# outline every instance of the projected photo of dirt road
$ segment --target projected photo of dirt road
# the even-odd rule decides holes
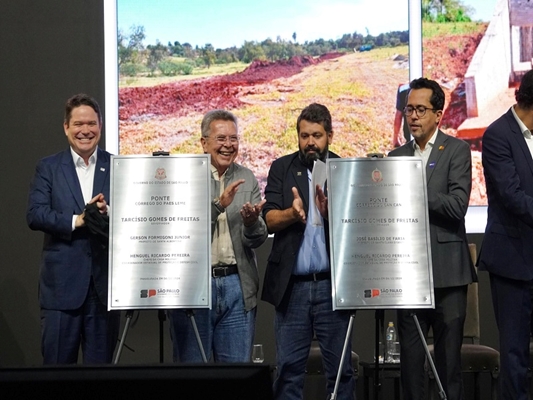
[[[359,157],[371,152],[386,153],[391,149],[397,87],[408,80],[408,0],[384,0],[383,5],[391,14],[384,16],[371,0],[332,0],[326,3],[314,0],[273,0],[267,4],[233,0],[227,0],[222,8],[218,2],[206,0],[191,2],[168,0],[149,2],[137,0],[117,0],[118,29],[119,105],[119,154],[148,154],[160,150],[184,154],[197,154],[202,152],[200,144],[200,122],[205,112],[217,108],[227,109],[238,116],[240,140],[238,162],[253,170],[264,189],[269,168],[275,158],[297,150],[296,120],[302,108],[313,102],[322,103],[330,109],[333,119],[334,136],[332,150],[345,157]]]
[[[329,53],[318,57],[296,56],[286,61],[254,61],[240,73],[163,84],[151,87],[121,88],[119,94],[120,154],[144,154],[163,149],[172,153],[200,153],[200,122],[204,113],[215,108],[227,109],[237,114],[241,138],[238,162],[253,170],[263,188],[271,161],[297,149],[295,122],[302,108],[312,102],[324,103],[332,112],[334,135],[332,150],[346,157],[361,157],[370,152],[386,153],[391,148],[392,128],[395,111],[396,91],[398,84],[408,79],[407,71],[400,62],[394,60],[397,50],[407,51],[405,46],[401,48],[376,50],[363,53]]]
[[[363,24],[350,23],[333,39],[300,31],[296,20],[288,33],[254,38],[252,33],[238,39],[239,45],[221,45],[207,43],[201,46],[172,39],[191,36],[174,33],[166,39],[150,35],[150,14],[140,9],[138,23],[130,24],[133,19],[121,18],[121,7],[147,3],[133,0],[119,0],[119,137],[120,154],[148,154],[160,150],[184,154],[200,154],[200,123],[204,113],[218,107],[232,111],[239,118],[240,147],[237,161],[254,171],[263,190],[270,165],[276,158],[297,150],[295,122],[302,108],[313,102],[322,103],[330,109],[333,119],[334,138],[331,149],[344,157],[363,157],[370,153],[388,153],[393,147],[398,87],[409,81],[407,3],[402,4],[402,29],[391,30],[379,26],[374,33]],[[481,4],[491,9],[483,20],[469,18],[473,8],[464,5],[455,15],[441,9],[428,9],[423,25],[423,76],[437,80],[446,92],[446,108],[440,129],[471,144],[473,165],[473,186],[470,205],[487,205],[481,162],[481,137],[485,128],[512,104],[510,77],[520,77],[518,69],[510,65],[498,71],[487,71],[487,67],[505,63],[485,62],[484,57],[493,56],[492,47],[507,51],[513,38],[501,34],[502,20],[512,14],[505,0],[489,0]],[[385,0],[387,7],[377,10],[370,0],[353,1],[355,7],[367,6],[367,19],[383,20],[381,10],[399,6],[397,0]],[[486,83],[489,74],[500,76],[499,82]],[[506,8],[496,16],[492,16],[499,7]],[[221,36],[212,35],[213,41],[230,32],[222,32]],[[301,3],[295,0],[285,4]]]

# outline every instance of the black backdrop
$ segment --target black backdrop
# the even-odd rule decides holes
[[[29,183],[38,159],[64,149],[68,145],[62,127],[63,107],[67,98],[78,92],[85,92],[96,98],[104,110],[104,97],[103,0],[0,0],[0,132],[1,136],[0,165],[1,217],[0,260],[0,367],[33,366],[41,364],[40,345],[39,309],[37,297],[38,266],[43,234],[30,231],[25,222],[25,213]],[[136,316],[136,325],[129,330],[128,343],[135,351],[124,350],[121,363],[139,364],[157,362],[159,358],[157,312],[145,311]],[[357,313],[353,338],[354,348],[364,360],[372,360],[374,316],[372,310]],[[488,279],[485,273],[480,278],[480,288],[482,343],[497,348],[497,333],[492,312]],[[274,363],[275,351],[273,336],[273,308],[261,301],[258,310],[258,325],[256,341],[264,344],[267,362]],[[261,277],[271,240],[260,249],[258,256]],[[168,326],[164,325],[165,361],[171,362]],[[470,241],[480,244],[481,235],[471,235]],[[394,320],[394,313],[387,311],[386,320]],[[105,144],[105,131],[100,145]]]
[[[98,0],[48,0],[0,0],[0,132],[2,139],[1,162],[1,197],[0,330],[0,365],[34,365],[40,363],[39,309],[37,299],[38,266],[42,235],[29,230],[24,219],[29,184],[38,159],[66,148],[67,142],[62,127],[63,109],[66,99],[77,92],[86,92],[97,98],[104,108],[103,53],[103,2]]]

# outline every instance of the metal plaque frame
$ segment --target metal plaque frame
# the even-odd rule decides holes
[[[328,202],[333,309],[363,309],[434,308],[434,297],[425,166],[423,160],[417,157],[393,157],[387,158],[327,159]]]
[[[210,154],[197,155],[175,155],[159,157],[145,156],[111,156],[109,284],[108,310],[138,309],[199,308],[211,308],[211,231]]]

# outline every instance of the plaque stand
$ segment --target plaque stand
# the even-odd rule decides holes
[[[114,359],[113,364],[118,364],[122,351],[129,328],[133,314],[134,310],[127,310],[125,315],[126,321],[124,329],[120,340],[118,349]]]
[[[186,311],[186,313],[191,322],[199,348],[202,358],[203,362],[206,363],[208,362],[202,342],[201,343],[201,338],[195,321],[194,314],[194,310],[190,309]]]
[[[416,314],[413,311],[412,316],[416,326],[419,333],[420,338],[425,350],[427,358],[435,378],[439,392],[439,397],[443,400],[447,400],[447,397],[445,393],[432,358],[422,331]]]
[[[346,357],[347,349],[351,338],[351,334],[356,313],[352,312],[350,316],[349,324],[347,330],[344,344],[340,360],[338,371],[333,393],[329,396],[328,400],[336,400],[341,377],[342,373],[343,362]],[[349,355],[349,356],[351,360],[351,355]]]
[[[160,359],[160,363],[163,363],[164,361],[164,322],[166,319],[166,314],[164,310],[158,310],[159,328],[159,347]]]
[[[381,385],[379,373],[379,341],[380,329],[383,330],[384,316],[384,310],[376,310],[375,313],[375,368],[374,384],[375,388],[374,391],[374,398],[378,400],[378,390]],[[355,318],[355,312],[353,312],[350,317],[349,325],[347,331],[344,345],[341,357],[334,390],[334,391],[327,400],[336,400],[340,379],[342,372],[342,366],[346,355],[347,349],[351,336],[353,326],[353,322]],[[424,344],[427,350],[427,346],[424,340]]]
[[[125,342],[126,337],[132,320],[133,314],[135,310],[127,310],[125,315],[126,321],[124,328],[115,357],[113,364],[118,364]],[[159,347],[160,363],[164,363],[164,342],[163,325],[166,318],[165,312],[162,310],[158,310],[159,328]]]
[[[422,160],[418,158],[402,157],[392,157],[384,160],[382,154],[372,153],[367,155],[367,159],[327,159],[327,178],[330,184],[330,198],[328,206],[330,217],[338,203],[343,213],[347,195],[354,197],[369,217],[369,223],[378,222],[388,226],[385,222],[390,223],[389,219],[380,218],[379,209],[367,204],[382,201],[386,204],[390,193],[394,198],[402,184],[403,180],[398,168],[386,164],[394,162],[405,168],[404,172],[417,175],[422,174],[421,179],[413,179],[423,191],[423,204],[427,205],[427,200],[425,168],[421,167]],[[380,307],[376,302],[375,313],[375,344],[374,399],[379,399],[380,379],[379,354],[380,328],[382,334],[384,327],[384,310],[378,308],[396,308],[398,302],[389,305],[382,301]],[[350,245],[350,239],[346,237],[347,228],[334,225],[335,218],[330,218],[330,236],[332,267],[336,266],[336,247],[343,249]],[[438,386],[439,396],[443,400],[447,399],[432,359],[424,336],[415,312],[411,312],[432,371]],[[351,317],[342,354],[334,391],[330,396],[329,400],[336,400],[338,387],[340,381],[342,364],[345,359],[355,313]],[[425,231],[419,232],[426,235],[426,246],[429,250],[429,218],[427,209],[423,210],[414,209],[420,214],[419,219],[425,223]],[[355,226],[349,230],[352,236],[359,234],[366,240],[366,227]],[[354,300],[352,305],[349,300],[344,302],[342,309],[364,308]],[[355,284],[355,290],[365,290],[365,298],[368,290],[369,297],[374,297],[372,293],[373,288]],[[333,292],[345,300],[341,293],[354,293],[354,287],[341,289],[351,289],[344,292],[335,286]],[[427,253],[428,276],[431,283],[431,258]],[[354,224],[366,224],[367,218],[353,219]],[[346,272],[341,268],[341,281],[348,282]],[[431,294],[431,301],[433,306],[433,286],[429,283],[427,287]],[[350,187],[356,187],[360,189],[355,195],[351,194]],[[364,182],[359,186],[355,183],[347,188],[346,182]],[[346,223],[352,223],[351,215],[347,215]],[[333,239],[335,232],[339,233],[339,237],[334,243]],[[371,232],[386,232],[378,227]],[[353,277],[348,274],[348,278],[353,278],[352,283],[357,280],[357,276]],[[390,205],[401,207],[401,201]],[[341,203],[336,198],[337,192],[341,192],[339,196]],[[336,190],[337,182],[342,190]],[[346,258],[344,252],[340,258]],[[421,262],[422,267],[427,263]],[[337,276],[333,273],[336,282]],[[350,294],[345,295],[350,299]],[[410,186],[416,186],[413,182]]]
[[[126,321],[125,325],[113,363],[114,364],[118,364],[129,328],[133,314],[134,310],[127,310],[125,315]],[[160,363],[164,363],[164,339],[163,326],[166,319],[166,315],[163,309],[158,311],[159,325],[159,345]],[[202,357],[203,362],[208,363],[205,353],[197,327],[194,316],[194,310],[187,310],[186,313],[192,324],[198,344]]]
[[[375,360],[374,395],[374,399],[379,399],[379,392],[378,390],[381,385],[379,377],[379,334],[380,324],[383,328],[384,314],[384,310],[376,310],[375,316],[376,320],[376,326],[375,335],[376,342],[375,346],[376,352]],[[439,397],[443,400],[447,400],[447,397],[445,393],[429,350],[418,320],[416,313],[412,312],[412,316],[416,326],[429,363],[439,390]],[[340,361],[333,393],[328,398],[328,400],[336,400],[342,372],[342,368],[344,360],[346,357],[347,349],[351,336],[351,334],[355,317],[355,312],[353,312],[350,317],[342,353]],[[201,347],[203,358],[205,356]]]
[[[118,364],[130,325],[134,310],[126,310],[126,316],[125,314],[126,322],[124,328],[113,364]],[[164,310],[158,310],[159,328],[159,347],[160,363],[164,363],[164,322],[166,319],[166,314]],[[204,363],[207,363],[205,352],[201,340],[194,317],[194,310],[188,309],[186,313],[192,324],[198,344]],[[152,153],[152,157],[169,156],[171,153],[164,151],[157,151]]]
[[[374,399],[377,400],[378,398],[379,390],[381,386],[381,381],[380,376],[379,365],[380,347],[379,349],[380,335],[383,339],[384,327],[384,309],[375,310],[375,358],[374,362],[375,366],[374,371],[374,392]],[[383,350],[385,347],[385,342],[383,342]],[[385,362],[385,353],[384,355],[383,362]]]

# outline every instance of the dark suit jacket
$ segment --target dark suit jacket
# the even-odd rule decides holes
[[[305,223],[297,222],[282,230],[275,233],[271,252],[268,259],[262,294],[262,300],[267,301],[277,307],[281,302],[286,292],[296,259],[302,242],[305,229]],[[292,187],[296,187],[302,199],[307,216],[309,204],[309,185],[307,168],[300,160],[297,152],[277,159],[273,162],[270,169],[265,190],[265,197],[267,201],[263,208],[263,214],[266,220],[266,214],[271,210],[282,210],[292,207],[293,200]],[[329,235],[328,224],[325,224],[326,244],[329,245]],[[328,157],[333,158],[340,158],[330,151]]]
[[[533,279],[533,159],[519,126],[510,110],[486,128],[483,138],[482,157],[486,183],[488,202],[488,218],[484,237],[478,263],[480,269],[485,270],[500,276],[525,281]]]
[[[90,237],[86,227],[72,231],[72,217],[83,212],[85,205],[70,149],[40,160],[30,187],[29,199],[27,211],[27,223],[31,229],[43,231],[45,234],[40,267],[39,298],[42,309],[69,310],[79,308],[85,300],[92,275],[99,298],[103,304],[107,304],[108,260],[107,249]],[[109,204],[110,176],[110,154],[98,148],[94,176],[93,196],[102,192]]]
[[[429,218],[434,287],[439,288],[460,286],[471,283],[477,279],[470,256],[466,234],[464,217],[467,211],[471,189],[471,154],[469,145],[465,142],[445,134],[439,130],[426,167],[426,174]],[[413,140],[390,152],[388,156],[415,156]]]

